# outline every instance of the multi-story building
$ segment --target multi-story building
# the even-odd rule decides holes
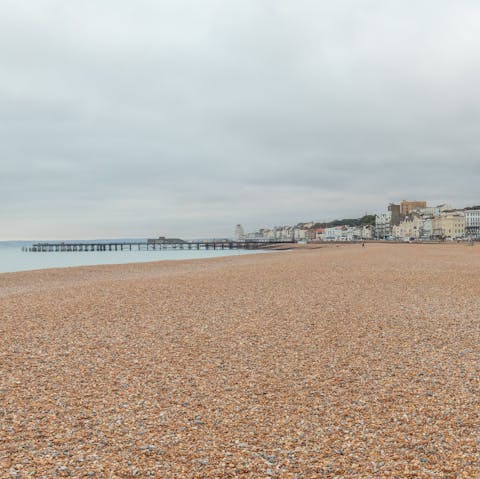
[[[470,238],[474,238],[476,239],[480,238],[480,207],[476,207],[474,208],[465,210],[465,235]]]
[[[375,220],[375,237],[378,239],[386,239],[392,235],[392,228],[400,223],[403,218],[401,212],[401,205],[390,203],[387,209],[387,213],[383,213],[376,215]]]
[[[418,239],[422,236],[423,219],[420,215],[416,215],[412,214],[398,225],[392,227],[392,232],[393,236],[400,239]]]
[[[401,213],[401,206],[397,204],[391,203],[390,203],[388,207],[388,210],[391,214],[391,218],[390,220],[391,226],[398,225],[401,221],[403,219]]]
[[[420,237],[424,239],[431,239],[433,236],[433,216],[424,216],[423,221]]]
[[[340,241],[342,236],[343,231],[341,226],[337,226],[335,227],[331,227],[325,228],[324,235],[324,240],[327,241]]]
[[[369,225],[364,225],[360,227],[361,231],[361,239],[364,239],[369,240],[374,238],[374,230],[373,226]]]
[[[236,240],[240,240],[244,238],[244,230],[241,224],[237,224],[235,230],[235,236],[234,236]]]
[[[387,213],[380,213],[375,216],[375,235],[377,239],[385,239],[392,235],[392,226],[391,222],[392,218],[392,212],[388,211]]]
[[[450,205],[448,204],[441,204],[434,207],[434,211],[433,216],[437,216],[441,214],[446,211],[450,211],[455,209]]]
[[[278,233],[278,238],[281,240],[290,240],[294,239],[294,227],[292,226],[284,226],[282,227],[281,227]]]
[[[408,215],[416,208],[426,208],[427,204],[426,201],[411,201],[403,200],[400,204],[400,215],[404,218]]]
[[[315,230],[315,239],[318,240],[324,240],[325,228],[318,228],[316,229]]]
[[[306,230],[305,234],[306,238],[308,241],[312,241],[316,239],[316,231],[314,228],[310,228]]]
[[[353,237],[353,240],[368,240],[373,239],[374,235],[374,230],[373,226],[369,225],[358,225],[360,226],[355,226],[350,228],[352,237]]]
[[[340,226],[325,228],[323,235],[323,241],[354,241],[354,229],[350,227],[343,225],[345,226]]]
[[[414,208],[411,212],[411,213],[415,213],[424,216],[434,216],[436,213],[436,209],[437,207],[428,206],[426,207],[420,207]]]
[[[465,218],[465,214],[463,211],[453,210],[444,212],[439,216],[433,218],[432,222],[433,230],[432,236],[435,238],[442,239],[448,238],[453,239],[463,238],[465,235],[466,222]]]
[[[254,232],[250,232],[243,235],[243,239],[253,240],[254,239],[262,239],[262,236],[260,232],[256,231]]]
[[[296,227],[295,229],[294,227],[294,234],[295,240],[300,241],[302,241],[307,239],[307,230],[303,228],[300,228]]]
[[[258,239],[267,240],[275,240],[279,241],[288,240],[292,240],[294,237],[294,228],[290,226],[277,226],[270,229],[260,229],[257,231],[247,233],[243,235],[243,239],[253,239],[260,240]]]

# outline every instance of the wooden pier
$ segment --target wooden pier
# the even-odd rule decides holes
[[[243,249],[250,250],[261,249],[271,245],[293,243],[295,241],[237,241],[223,240],[201,241],[158,242],[149,240],[144,242],[80,242],[44,243],[36,243],[29,247],[22,248],[23,251],[34,252],[95,252],[118,251],[137,251],[170,250],[222,250]]]

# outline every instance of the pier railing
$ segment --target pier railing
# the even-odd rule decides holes
[[[188,250],[211,250],[242,249],[252,250],[264,248],[270,245],[277,245],[295,242],[290,240],[282,241],[256,240],[237,241],[223,240],[213,240],[211,241],[192,241],[170,242],[157,242],[153,241],[137,242],[45,242],[33,244],[32,246],[22,248],[23,251],[34,252],[95,252],[118,251],[145,251],[169,249]]]

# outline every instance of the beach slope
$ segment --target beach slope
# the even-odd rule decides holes
[[[48,270],[0,275],[0,478],[96,477],[221,478],[235,477],[334,478],[477,478],[480,474],[480,246],[368,244],[365,248],[355,245],[202,260]]]

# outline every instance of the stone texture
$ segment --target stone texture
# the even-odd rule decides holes
[[[356,245],[192,261],[64,269],[0,275],[0,478],[127,478],[133,477],[184,478],[476,478],[480,477],[480,248],[461,245],[367,245],[366,249]]]

